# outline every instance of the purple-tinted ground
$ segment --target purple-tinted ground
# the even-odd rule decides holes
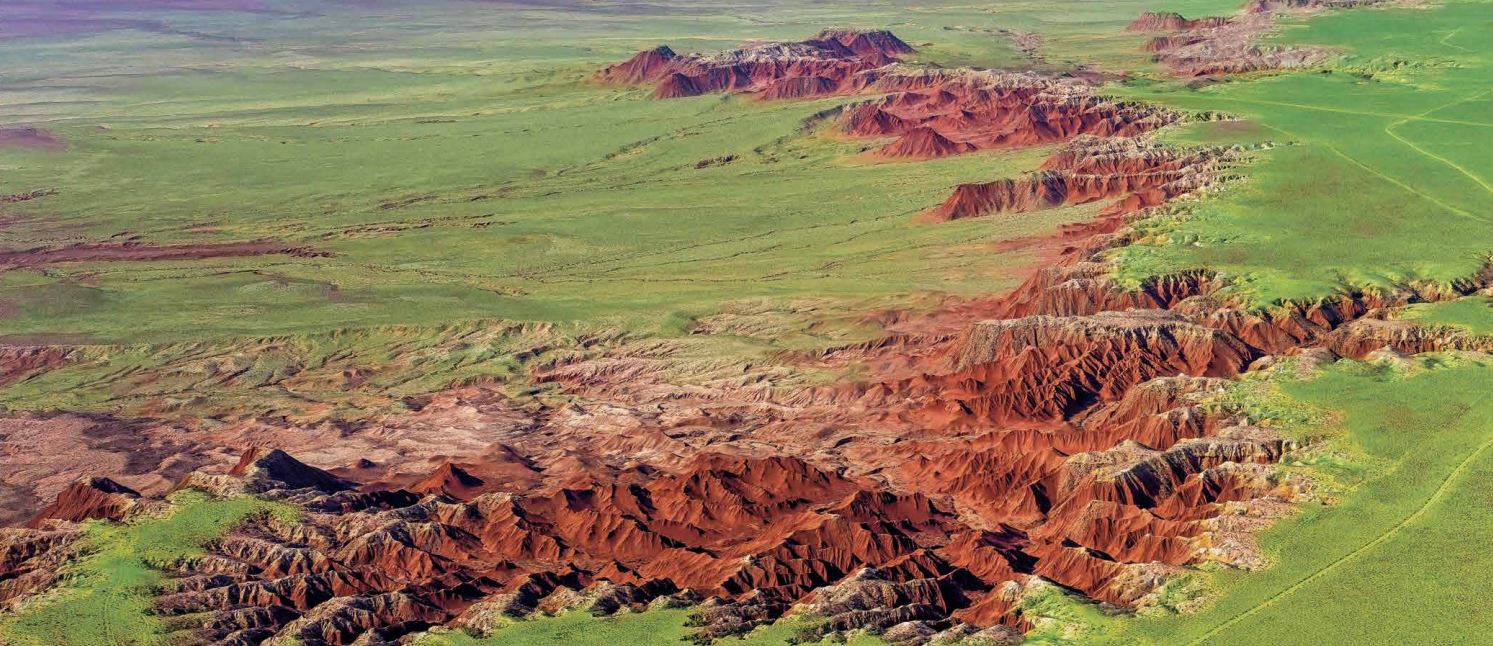
[[[4,0],[0,5],[0,38],[40,37],[92,33],[117,29],[160,30],[160,23],[146,18],[141,14],[158,11],[219,11],[266,12],[274,9],[264,0]]]
[[[0,148],[13,147],[47,150],[62,150],[67,146],[63,141],[52,133],[44,129],[28,127],[0,127]]]

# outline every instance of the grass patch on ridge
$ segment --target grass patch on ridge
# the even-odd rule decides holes
[[[202,547],[252,515],[262,513],[295,514],[293,507],[246,497],[219,500],[197,491],[182,491],[170,497],[171,508],[164,516],[140,518],[126,523],[87,522],[81,556],[63,567],[57,588],[33,600],[11,616],[0,618],[0,641],[16,646],[78,646],[166,644],[172,640],[161,618],[149,613],[156,588],[164,581],[160,569],[202,553]]]

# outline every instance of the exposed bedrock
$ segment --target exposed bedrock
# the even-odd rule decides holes
[[[323,484],[337,479],[274,451],[246,460],[248,466],[208,480],[222,490],[251,490],[300,505],[307,512],[298,522],[263,516],[213,542],[204,556],[182,565],[178,584],[167,586],[157,605],[160,612],[200,623],[198,634],[207,641],[299,639],[302,643],[344,644],[376,632],[381,638],[453,620],[474,627],[493,613],[523,614],[547,606],[573,604],[587,588],[594,613],[639,606],[686,589],[717,601],[701,608],[702,631],[709,636],[745,631],[805,600],[844,629],[924,620],[949,625],[951,615],[981,604],[993,623],[1005,616],[1009,604],[984,599],[993,587],[1027,565],[1010,536],[973,529],[941,505],[919,494],[894,494],[787,457],[752,459],[706,454],[680,473],[660,474],[637,486],[600,483],[531,495],[488,493],[464,503],[447,497],[383,493],[375,505],[346,506],[347,491],[329,492]],[[839,582],[840,594],[813,591]]]
[[[1250,0],[1236,16],[1189,19],[1179,14],[1145,12],[1129,25],[1129,31],[1169,33],[1152,37],[1143,47],[1174,76],[1203,79],[1233,74],[1307,67],[1324,62],[1331,55],[1327,49],[1304,46],[1269,46],[1258,43],[1261,37],[1270,31],[1278,14],[1347,8],[1388,3],[1393,0]]]
[[[0,611],[11,609],[16,603],[42,591],[54,582],[59,568],[74,554],[78,539],[83,535],[82,529],[74,527],[63,527],[54,529],[26,529],[0,528]]]
[[[696,604],[698,638],[737,634],[791,612],[822,616],[821,631],[877,628],[911,643],[978,630],[1017,631],[1027,626],[1010,591],[1040,578],[1121,608],[1144,607],[1180,568],[1207,562],[1252,569],[1265,563],[1251,537],[1310,489],[1271,467],[1292,446],[1208,401],[1256,359],[1316,345],[1350,357],[1384,346],[1411,351],[1471,346],[1385,317],[1388,307],[1470,293],[1488,285],[1488,271],[1448,288],[1345,294],[1264,311],[1242,309],[1219,297],[1220,280],[1204,271],[1164,277],[1130,289],[1109,279],[1099,254],[1129,235],[1084,229],[1090,235],[1004,298],[959,313],[975,321],[957,335],[903,335],[856,346],[862,357],[915,354],[913,375],[874,372],[866,382],[773,393],[751,373],[674,385],[659,372],[669,348],[653,344],[636,355],[584,357],[543,367],[576,401],[525,424],[503,428],[511,409],[454,392],[388,424],[380,433],[441,427],[444,438],[474,418],[495,443],[478,454],[432,454],[426,471],[409,477],[381,473],[376,462],[341,465],[337,476],[276,450],[251,450],[232,468],[194,472],[179,484],[223,495],[250,493],[295,504],[301,518],[259,517],[210,544],[205,554],[180,565],[157,599],[157,610],[205,643],[378,643],[438,624],[488,631],[505,617],[578,606],[602,613],[657,604]],[[70,550],[71,520],[120,517],[144,501],[109,483],[83,482],[66,489],[33,530],[0,534],[0,603],[25,597],[50,583],[50,566]],[[1126,159],[1074,154],[1068,163],[1096,170],[1123,170]]]
[[[718,92],[749,93],[763,99],[787,99],[859,92],[874,77],[863,77],[860,73],[883,67],[915,50],[888,31],[826,30],[804,41],[747,43],[736,49],[708,54],[678,54],[666,45],[643,51],[626,61],[597,71],[594,78],[601,83],[633,85],[655,83],[655,97],[678,98]]]
[[[1218,181],[1221,167],[1240,160],[1241,149],[1220,147],[1178,148],[1136,138],[1106,139],[1084,135],[1074,140],[1044,162],[1040,170],[1019,178],[959,185],[943,203],[923,214],[923,220],[945,221],[1005,212],[1019,213],[1104,200],[1117,200],[1100,212],[1101,217],[1123,216],[1205,188]]]
[[[51,346],[18,346],[0,345],[0,386],[5,386],[65,365],[71,361],[74,352],[66,348]]]
[[[1337,329],[1325,339],[1324,346],[1341,357],[1362,358],[1374,352],[1386,349],[1405,354],[1446,351],[1493,351],[1493,337],[1475,334],[1462,329],[1443,327],[1428,327],[1411,320],[1388,319],[1369,316],[1354,321]],[[1374,313],[1381,315],[1387,313],[1382,311]]]
[[[1069,140],[1084,134],[1100,137],[1126,137],[1145,133],[1177,121],[1181,115],[1163,109],[1097,96],[1087,81],[1026,73],[956,70],[909,70],[888,68],[869,88],[886,96],[846,108],[840,120],[842,130],[851,136],[896,138],[872,153],[884,158],[930,158],[988,149],[1025,146]]]
[[[1157,377],[1180,375],[1223,377],[1240,373],[1258,354],[1243,343],[1222,332],[1196,324],[1177,314],[1160,310],[1137,310],[1076,317],[1037,316],[980,322],[972,327],[953,349],[954,371],[930,381],[930,396],[951,413],[991,423],[1022,420],[1060,421],[1076,414],[1097,402],[1115,400],[1133,387]],[[916,392],[929,386],[913,385],[908,389]]]
[[[1128,31],[1178,31],[1222,26],[1230,21],[1228,17],[1210,17],[1195,19],[1189,19],[1176,12],[1156,12],[1148,11],[1143,13],[1127,26]]]
[[[53,503],[43,508],[26,524],[30,527],[39,527],[49,520],[59,520],[71,522],[80,522],[91,519],[100,519],[118,521],[123,520],[142,510],[159,504],[153,501],[141,500],[139,493],[112,480],[102,477],[79,479],[61,492]]]

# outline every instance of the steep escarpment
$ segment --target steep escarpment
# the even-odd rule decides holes
[[[929,158],[980,150],[1066,141],[1085,134],[1100,137],[1128,137],[1148,132],[1179,120],[1182,115],[1159,108],[1114,100],[1095,94],[1093,87],[1083,79],[1023,73],[958,70],[914,70],[887,68],[868,89],[887,94],[880,98],[848,107],[839,121],[844,133],[860,137],[895,137],[894,141],[872,152],[882,158]]]
[[[22,601],[43,591],[55,582],[59,567],[75,554],[83,530],[73,527],[55,529],[26,529],[0,528],[0,610],[11,610]]]
[[[49,520],[60,520],[72,522],[79,522],[91,519],[100,519],[118,521],[123,520],[151,506],[148,501],[142,501],[138,492],[107,478],[97,477],[77,481],[61,492],[54,502],[43,508],[28,522],[28,526],[37,527]]]
[[[915,50],[888,31],[826,30],[804,41],[747,43],[736,49],[707,54],[679,54],[667,46],[642,51],[626,61],[599,70],[593,78],[600,83],[632,85],[654,83],[656,98],[678,98],[718,92],[748,93],[763,99],[786,99],[849,93],[861,90],[870,80],[860,73],[884,67]]]
[[[1218,181],[1221,168],[1240,159],[1242,150],[1220,147],[1178,148],[1136,138],[1106,139],[1085,135],[1076,139],[1044,162],[1038,171],[1019,178],[959,185],[943,203],[921,215],[928,221],[945,221],[1005,212],[1018,213],[1111,199],[1116,201],[1100,212],[1101,217],[1122,215],[1162,204],[1171,199],[1204,189]]]
[[[1176,12],[1160,12],[1146,11],[1126,26],[1128,31],[1146,32],[1153,31],[1176,31],[1218,27],[1229,23],[1229,17],[1210,17],[1195,19],[1189,19]]]
[[[926,389],[942,409],[993,424],[1013,419],[1062,420],[1098,402],[1115,399],[1135,386],[1157,377],[1177,375],[1220,377],[1235,375],[1259,355],[1237,339],[1164,310],[1141,310],[1072,317],[1035,316],[976,323],[953,348],[954,371],[909,389],[915,393]]]
[[[1245,5],[1238,14],[1231,17],[1213,17],[1189,19],[1175,13],[1145,12],[1129,25],[1130,32],[1170,32],[1154,36],[1144,45],[1145,51],[1152,52],[1155,60],[1177,77],[1204,78],[1251,72],[1309,67],[1327,59],[1329,52],[1322,48],[1303,46],[1264,46],[1257,41],[1272,29],[1276,15],[1387,4],[1389,0],[1353,0],[1333,1],[1311,0],[1254,0]]]

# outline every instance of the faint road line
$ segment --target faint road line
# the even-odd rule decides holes
[[[1438,44],[1465,52],[1475,53],[1475,50],[1446,42],[1463,30],[1463,28],[1458,28],[1453,30],[1438,40]]]
[[[1321,142],[1314,142],[1362,169],[1393,184],[1401,189],[1418,196],[1454,214],[1466,218],[1486,222],[1486,218],[1474,215],[1470,212],[1446,203],[1432,195],[1407,184],[1390,175],[1369,166],[1342,151],[1333,145]],[[1265,127],[1278,131],[1293,139],[1300,141],[1308,141],[1307,139],[1277,126],[1266,124]]]
[[[1449,166],[1471,179],[1483,188],[1488,193],[1493,194],[1493,187],[1489,183],[1460,165],[1450,160],[1433,153],[1394,132],[1393,129],[1420,118],[1446,108],[1463,103],[1479,99],[1486,95],[1493,90],[1485,90],[1475,94],[1432,109],[1414,117],[1408,117],[1384,127],[1384,132],[1399,141],[1425,156]]]
[[[1423,115],[1408,116],[1401,114],[1351,110],[1339,108],[1284,102],[1219,96],[1210,98],[1210,100],[1229,101],[1251,104],[1268,105],[1298,108],[1310,110],[1367,116],[1392,118],[1488,128],[1493,128],[1493,123],[1488,123],[1430,117]],[[1439,106],[1438,110],[1447,106]]]
[[[1224,630],[1246,619],[1349,561],[1387,541],[1404,528],[1416,522],[1432,507],[1441,501],[1450,490],[1452,485],[1481,454],[1493,446],[1493,437],[1489,437],[1486,441],[1471,452],[1446,476],[1438,487],[1417,510],[1371,541],[1339,558],[1253,607],[1216,626],[1192,642],[1189,646],[1196,646],[1216,636]],[[1478,403],[1485,399],[1479,398]]]

